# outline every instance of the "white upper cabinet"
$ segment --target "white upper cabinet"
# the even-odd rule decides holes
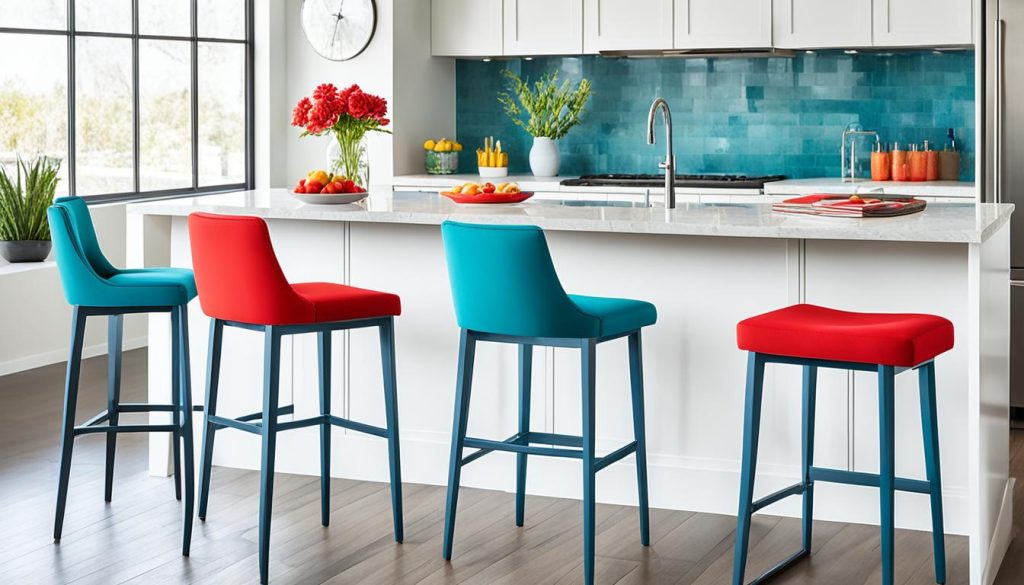
[[[772,46],[772,0],[675,0],[674,11],[674,47],[680,49],[768,48]]]
[[[673,8],[674,0],[584,0],[584,49],[586,53],[594,53],[604,50],[652,50],[673,48]]]
[[[894,46],[966,45],[973,43],[973,7],[972,0],[874,0],[874,46]]]
[[[503,55],[503,0],[432,0],[431,9],[431,36],[432,54],[436,56],[473,56],[482,57]]]
[[[559,55],[580,54],[583,50],[583,0],[504,0],[504,56]]]
[[[774,46],[781,48],[833,48],[872,47],[872,0],[773,0],[773,20]]]

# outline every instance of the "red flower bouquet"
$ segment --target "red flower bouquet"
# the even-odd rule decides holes
[[[386,127],[391,123],[387,116],[388,104],[384,98],[363,92],[361,88],[355,84],[340,92],[332,83],[318,85],[311,97],[302,97],[293,110],[292,125],[304,129],[301,136],[314,135],[319,137],[331,131],[336,139],[338,153],[331,152],[332,172],[339,172],[363,187],[369,186],[369,176],[364,139],[368,132],[391,133]]]

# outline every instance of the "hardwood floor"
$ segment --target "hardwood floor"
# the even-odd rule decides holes
[[[64,366],[60,364],[0,378],[0,582],[110,584],[257,583],[256,538],[258,486],[256,472],[215,468],[208,522],[196,522],[191,558],[179,556],[180,504],[174,499],[172,479],[147,476],[148,454],[145,434],[119,436],[113,502],[103,503],[103,439],[97,435],[80,438],[76,444],[64,536],[58,546],[51,539],[58,461],[58,440]],[[453,562],[441,559],[444,488],[409,484],[405,492],[406,541],[400,545],[391,540],[390,501],[387,485],[335,479],[332,486],[332,526],[320,527],[318,478],[277,474],[270,568],[273,583],[464,584],[569,584],[581,582],[581,504],[575,500],[528,497],[526,527],[514,527],[514,498],[508,493],[468,489],[462,490]],[[637,511],[623,506],[598,505],[597,582],[603,584],[723,584],[731,581],[734,517],[652,509],[652,547],[639,546]],[[879,582],[879,535],[876,527],[816,522],[813,557],[774,580],[781,584],[856,585]],[[794,519],[759,515],[754,519],[748,575],[759,574],[799,545],[799,523]],[[897,583],[911,585],[934,583],[929,533],[897,531]],[[105,359],[84,362],[79,412],[81,421],[102,409],[105,402]],[[145,400],[145,350],[125,354],[123,401]],[[967,583],[967,538],[947,537],[949,585]],[[1015,540],[996,584],[1024,583],[1024,541]],[[1016,431],[1012,439],[1012,474],[1024,477],[1024,432]],[[1015,498],[1015,529],[1024,527],[1024,481],[1018,482]]]

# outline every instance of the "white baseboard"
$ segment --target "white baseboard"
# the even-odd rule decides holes
[[[1016,478],[1009,478],[1004,493],[998,517],[993,533],[988,556],[984,570],[982,582],[986,585],[992,585],[996,578],[1007,551],[1013,538],[1013,492]]]
[[[22,357],[11,360],[0,362],[0,376],[11,374],[66,361],[68,351],[65,347],[55,350]],[[83,359],[107,354],[107,344],[105,342],[83,347]],[[123,350],[127,351],[144,347],[148,345],[148,337],[144,335],[133,338],[127,338],[123,340]]]

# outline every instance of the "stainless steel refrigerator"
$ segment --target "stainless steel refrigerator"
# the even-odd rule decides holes
[[[1012,416],[1017,423],[1024,422],[1024,0],[986,0],[983,9],[984,51],[981,55],[983,82],[983,118],[980,155],[983,161],[981,187],[986,201],[1014,203],[1017,207],[1011,221],[1011,400]]]

